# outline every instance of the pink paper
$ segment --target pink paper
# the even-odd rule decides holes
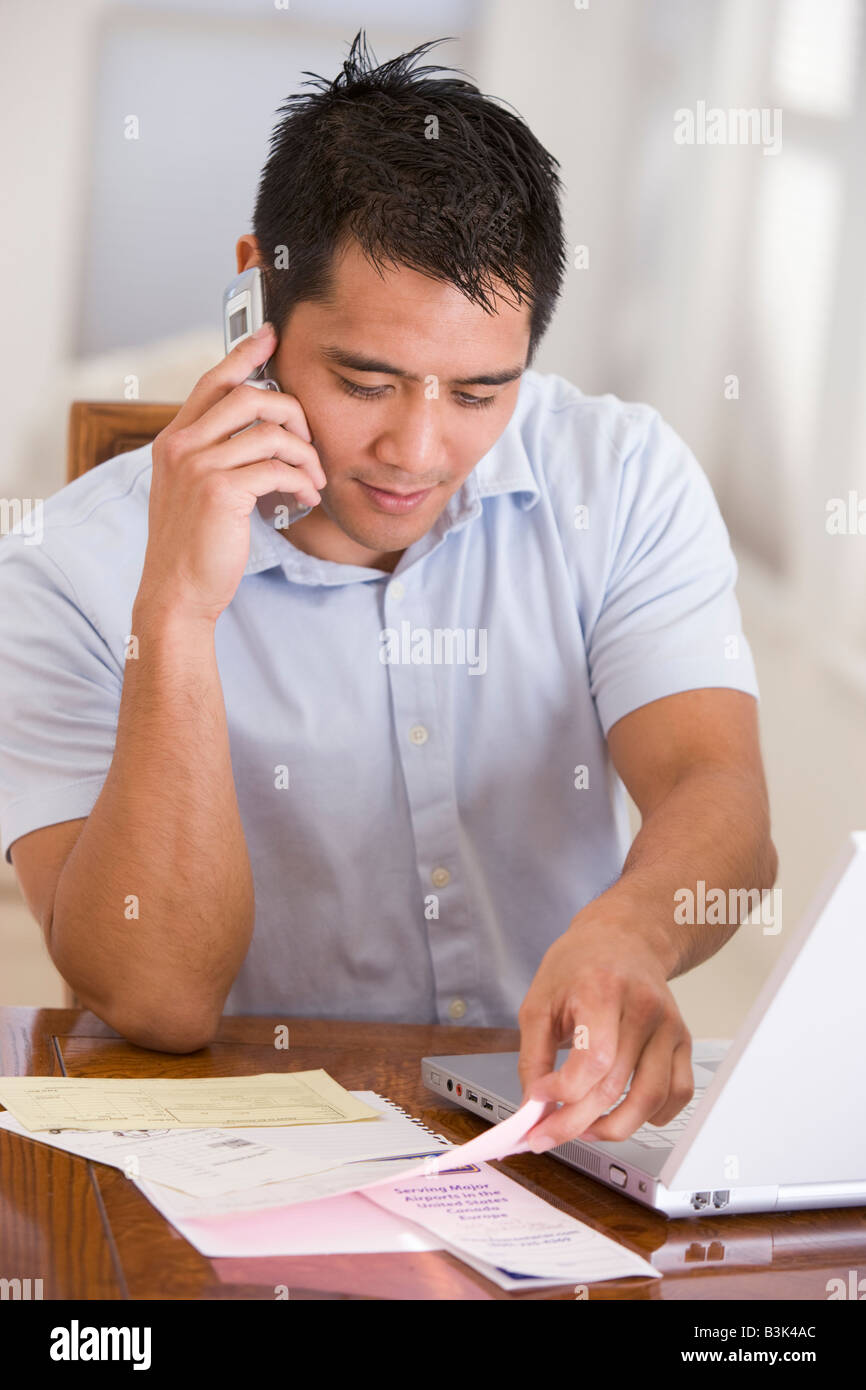
[[[543,1115],[556,1108],[556,1102],[540,1100],[529,1100],[509,1118],[494,1125],[463,1145],[450,1149],[436,1157],[428,1157],[419,1166],[399,1174],[400,1183],[419,1175],[428,1176],[465,1165],[498,1160],[513,1155],[531,1151],[524,1138],[535,1126]],[[388,1177],[362,1186],[357,1190],[365,1192],[381,1186],[391,1186],[398,1178]]]
[[[178,1229],[199,1249],[213,1258],[252,1257],[290,1252],[293,1256],[327,1254],[430,1250],[441,1249],[441,1241],[434,1235],[413,1227],[397,1216],[368,1202],[359,1193],[347,1193],[313,1202],[214,1219],[192,1218],[175,1219]]]

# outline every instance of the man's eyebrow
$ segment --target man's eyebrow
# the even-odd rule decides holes
[[[335,345],[328,345],[321,348],[322,355],[330,361],[350,370],[393,375],[412,381],[419,381],[422,379],[405,370],[379,359],[362,354],[350,352]],[[519,378],[525,370],[525,363],[516,366],[489,373],[482,373],[466,378],[451,379],[447,384],[459,386],[478,385],[497,386],[506,384]]]

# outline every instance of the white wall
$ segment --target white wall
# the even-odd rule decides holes
[[[428,61],[462,66],[471,59],[474,0],[441,0],[432,16],[391,0],[208,0],[77,0],[59,5],[48,0],[8,0],[0,9],[0,93],[4,162],[0,248],[4,273],[4,319],[13,329],[0,337],[0,405],[4,422],[0,496],[45,497],[63,484],[67,403],[84,392],[121,400],[128,375],[139,377],[141,399],[180,399],[223,350],[219,314],[222,286],[235,274],[234,243],[250,226],[253,196],[277,105],[301,84],[303,70],[335,73],[359,27],[380,61],[430,39],[456,36],[457,42],[439,44]],[[124,118],[131,113],[140,117],[140,140],[124,138]]]
[[[588,10],[553,0],[501,0],[485,7],[476,74],[483,89],[506,95],[562,165],[568,242],[590,246],[590,270],[570,269],[559,314],[539,355],[540,369],[560,372],[590,393],[609,391],[655,404],[689,443],[713,482],[741,561],[740,599],[762,689],[761,719],[786,921],[802,913],[849,830],[866,826],[866,537],[828,538],[824,532],[824,500],[866,481],[864,206],[866,202],[866,90],[860,77],[846,121],[785,106],[782,154],[767,157],[757,148],[677,148],[672,140],[673,112],[703,99],[724,108],[778,105],[780,86],[770,61],[782,18],[807,32],[802,74],[831,72],[832,21],[852,17],[845,0],[805,10],[792,0],[589,0]],[[723,952],[674,986],[690,1024],[705,1033],[730,1032],[742,1017],[783,941],[745,926]],[[741,377],[740,400],[726,401],[721,385],[727,372]],[[862,32],[852,61],[863,71]]]
[[[58,473],[53,460],[38,478],[23,472],[24,444],[46,398],[52,392],[72,334],[72,290],[81,270],[81,227],[89,161],[89,96],[93,79],[94,30],[102,7],[101,0],[77,0],[76,5],[57,5],[48,0],[31,0],[26,4],[0,6],[0,120],[4,150],[3,207],[0,219],[0,263],[3,267],[4,319],[10,330],[0,336],[0,401],[4,436],[0,480],[4,495],[44,496],[43,484]]]

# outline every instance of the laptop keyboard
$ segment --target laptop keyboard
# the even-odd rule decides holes
[[[696,1087],[691,1101],[666,1125],[659,1127],[649,1124],[641,1125],[630,1138],[648,1148],[671,1148],[678,1140],[683,1130],[687,1127],[696,1108],[705,1093],[706,1087]]]

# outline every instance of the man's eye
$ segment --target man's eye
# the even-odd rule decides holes
[[[382,396],[388,388],[387,387],[371,388],[365,388],[341,377],[337,377],[339,382],[348,395],[365,399],[373,399]]]
[[[375,388],[365,388],[338,375],[337,379],[347,394],[354,397],[367,400],[381,398],[390,388],[386,386]],[[476,409],[490,406],[496,401],[496,396],[492,395],[485,397],[472,396],[467,393],[455,393],[454,398],[462,407]]]

